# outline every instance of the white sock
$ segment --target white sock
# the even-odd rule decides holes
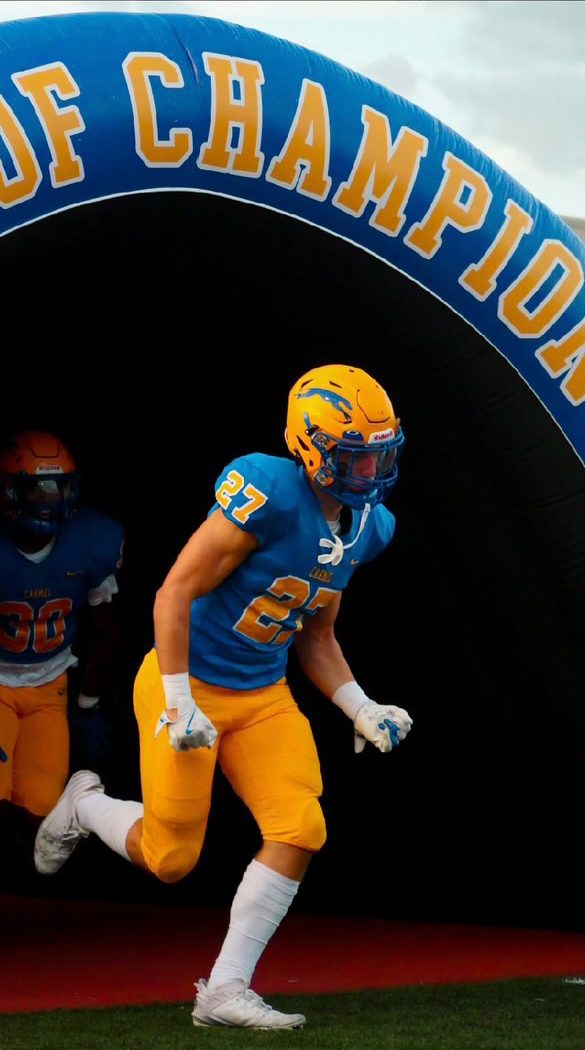
[[[129,830],[135,822],[143,817],[144,811],[143,804],[133,801],[124,801],[112,798],[104,794],[93,793],[79,800],[76,806],[76,816],[83,830],[97,834],[100,839],[113,850],[127,860],[130,860],[126,847],[126,840]]]
[[[280,874],[254,859],[246,870],[233,901],[230,914],[230,925],[219,955],[213,967],[208,984],[209,990],[236,979],[242,979],[248,988],[258,961],[268,942],[287,913],[301,883]]]

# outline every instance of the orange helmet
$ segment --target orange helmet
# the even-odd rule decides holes
[[[79,495],[79,478],[74,460],[65,445],[53,434],[40,431],[25,431],[13,436],[5,449],[0,452],[0,509],[7,525],[40,535],[53,535],[62,523],[74,513]]]
[[[363,508],[367,502],[371,507],[384,499],[397,481],[397,460],[404,441],[404,436],[390,400],[384,389],[362,369],[343,365],[325,365],[311,370],[302,376],[290,391],[285,437],[289,451],[302,463],[309,477],[335,499],[352,507]]]

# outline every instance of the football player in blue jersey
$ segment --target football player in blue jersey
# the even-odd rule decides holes
[[[89,654],[76,704],[79,714],[95,712],[117,641],[111,602],[118,589],[116,572],[120,565],[123,538],[121,525],[97,511],[78,508],[79,476],[69,451],[54,434],[31,430],[15,435],[0,453],[0,806],[13,805],[42,818],[53,808],[62,793],[69,773],[68,670],[78,662],[71,648],[77,636],[80,612],[90,606]]]
[[[158,592],[154,608],[155,648],[146,656],[135,682],[135,711],[139,727],[143,804],[110,799],[81,772],[71,779],[58,805],[38,831],[35,858],[39,872],[58,871],[81,837],[93,831],[115,851],[169,883],[180,879],[195,867],[204,841],[216,761],[257,822],[263,845],[246,870],[233,902],[228,933],[208,980],[198,981],[193,1024],[272,1028],[301,1028],[305,1017],[272,1010],[249,986],[261,953],[289,909],[311,859],[325,842],[325,823],[319,800],[322,790],[319,762],[310,726],[293,699],[285,678],[288,649],[294,640],[301,667],[312,683],[353,721],[357,751],[368,742],[388,753],[410,732],[412,720],[404,709],[373,702],[358,685],[335,637],[334,626],[343,592],[356,568],[379,556],[392,538],[396,520],[382,504],[396,482],[398,458],[405,438],[387,393],[360,368],[330,365],[311,370],[296,383],[289,396],[286,439],[292,459],[252,453],[232,461],[218,477],[212,510],[181,553]]]

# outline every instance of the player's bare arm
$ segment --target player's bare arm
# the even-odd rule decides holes
[[[241,530],[217,510],[197,529],[179,555],[157,593],[154,609],[155,638],[160,669],[162,674],[174,674],[188,670],[189,614],[192,601],[215,589],[258,546],[254,536]]]
[[[325,606],[319,609],[313,618],[305,617],[303,629],[295,635],[295,647],[301,668],[312,683],[327,697],[331,698],[338,688],[354,677],[334,633],[334,626],[340,607],[341,591]]]
[[[355,751],[361,753],[367,740],[381,751],[387,752],[398,746],[410,730],[413,721],[405,710],[394,705],[381,705],[371,700],[355,680],[334,633],[334,626],[339,610],[341,599],[341,592],[326,606],[320,609],[311,620],[306,619],[302,631],[295,636],[295,644],[299,661],[304,672],[314,685],[351,719],[355,728]]]
[[[189,627],[192,602],[218,587],[258,545],[253,534],[244,532],[218,512],[214,512],[196,531],[178,557],[157,594],[154,609],[155,642],[166,702],[166,709],[160,716],[156,733],[168,726],[169,742],[176,751],[186,751],[200,747],[213,748],[217,738],[215,727],[197,706],[192,694],[189,676]]]

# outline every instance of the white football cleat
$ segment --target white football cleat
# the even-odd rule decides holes
[[[53,874],[59,870],[71,854],[82,837],[88,837],[89,833],[80,827],[76,814],[76,805],[80,799],[92,793],[104,793],[104,787],[96,773],[86,770],[75,772],[69,780],[58,802],[42,822],[36,835],[34,851],[34,861],[36,870],[42,874]]]
[[[197,994],[192,1015],[193,1024],[197,1026],[216,1026],[241,1027],[267,1030],[302,1028],[306,1021],[303,1014],[287,1014],[274,1009],[265,1003],[261,997],[246,987],[243,980],[237,979],[222,985],[213,991],[209,991],[205,980],[201,980],[196,984]]]

